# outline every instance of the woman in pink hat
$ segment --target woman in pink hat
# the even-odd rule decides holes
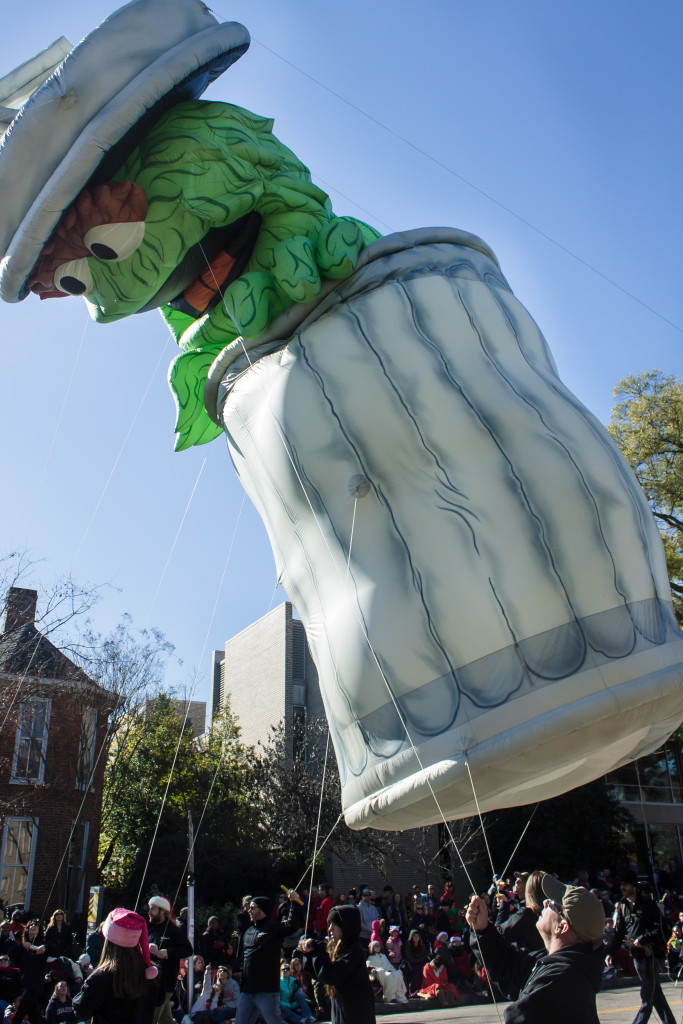
[[[73,1002],[77,1022],[92,1018],[94,1024],[151,1024],[154,1014],[157,992],[156,978],[157,970],[151,965],[146,920],[130,910],[119,908],[110,912],[103,925],[104,945],[98,967],[86,980]]]

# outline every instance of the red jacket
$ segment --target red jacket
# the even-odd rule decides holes
[[[325,934],[327,931],[327,922],[330,911],[333,909],[334,905],[332,898],[328,896],[324,899],[316,910],[315,921],[315,927],[317,931]]]

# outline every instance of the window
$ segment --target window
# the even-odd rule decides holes
[[[295,680],[304,680],[306,677],[306,638],[304,626],[300,621],[295,620],[292,624],[293,629],[292,636],[292,678]]]
[[[45,761],[47,747],[51,700],[34,698],[19,705],[19,717],[12,775],[12,782],[42,782],[44,777]]]
[[[91,774],[93,769],[96,735],[97,713],[95,709],[85,706],[81,711],[81,725],[79,743],[79,750],[76,785],[80,788],[86,788],[91,782]]]
[[[29,905],[37,829],[37,822],[32,819],[8,818],[5,822],[2,845],[2,864],[0,880],[0,897],[5,905],[19,904],[25,907]]]
[[[294,706],[292,710],[293,728],[293,760],[307,760],[306,739],[306,707]]]
[[[72,824],[72,832],[68,857],[66,895],[65,900],[68,916],[82,911],[86,870],[89,828],[89,822],[80,821]]]

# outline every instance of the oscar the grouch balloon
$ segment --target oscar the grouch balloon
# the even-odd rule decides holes
[[[646,501],[629,468],[603,427],[562,384],[545,338],[508,286],[492,250],[478,237],[453,228],[424,228],[384,237],[355,219],[336,216],[304,165],[272,133],[272,121],[227,103],[201,101],[204,88],[246,51],[250,38],[241,24],[218,24],[200,0],[137,0],[114,14],[72,50],[63,40],[0,81],[0,115],[8,126],[0,150],[0,296],[8,301],[80,295],[101,324],[159,307],[181,348],[169,374],[178,409],[176,449],[202,444],[224,432],[234,467],[267,526],[280,578],[301,615],[316,665],[343,786],[344,814],[349,825],[400,829],[553,797],[658,747],[683,719],[683,642],[673,614],[661,542]]]

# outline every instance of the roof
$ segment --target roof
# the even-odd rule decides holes
[[[32,624],[27,623],[19,628],[0,635],[0,672],[13,675],[25,675],[30,677],[84,684],[93,689],[101,690],[103,695],[107,692],[100,687],[81,669],[76,665]]]

